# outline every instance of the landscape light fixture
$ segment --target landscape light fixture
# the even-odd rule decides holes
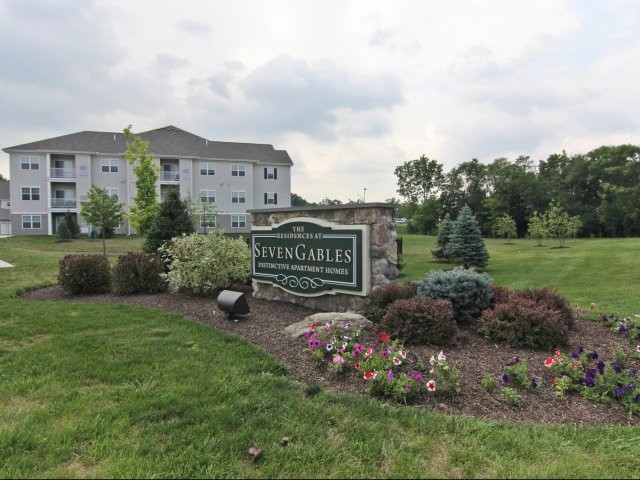
[[[217,296],[217,304],[219,309],[225,312],[226,318],[237,320],[236,316],[244,316],[250,312],[249,306],[243,293],[229,290],[224,290]]]

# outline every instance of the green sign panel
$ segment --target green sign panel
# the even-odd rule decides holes
[[[366,227],[333,225],[328,226],[321,222],[299,221],[287,221],[276,227],[254,227],[251,233],[252,257],[252,273],[255,280],[269,282],[291,292],[304,295],[316,295],[333,291],[341,291],[358,294],[364,294],[363,281],[363,240]]]

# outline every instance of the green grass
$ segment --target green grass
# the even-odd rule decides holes
[[[93,252],[91,241],[79,240],[63,245],[46,238],[0,238],[0,259],[16,264],[14,269],[0,269],[0,477],[249,477],[253,478],[332,477],[591,477],[615,478],[640,476],[638,428],[620,427],[527,426],[430,413],[414,407],[395,407],[377,401],[323,391],[311,398],[270,356],[241,339],[176,315],[141,307],[54,302],[33,302],[12,298],[16,291],[35,285],[55,282],[57,262],[66,252]],[[536,264],[526,256],[547,255],[543,250],[491,243],[490,274],[513,286],[529,286],[524,276],[538,282],[546,278],[570,286],[558,257],[540,262],[548,272],[530,272],[526,266],[509,268],[512,263]],[[574,292],[593,291],[595,302],[607,301],[594,284],[592,275],[604,274],[597,255],[627,255],[621,252],[634,249],[632,240],[608,247],[580,249],[572,243],[560,253],[572,263],[581,260]],[[139,238],[120,238],[106,245],[112,255],[139,248]],[[422,252],[431,238],[405,236],[405,246]],[[253,441],[264,447],[263,457],[253,464],[247,452]],[[627,259],[624,269],[633,270],[640,260]],[[411,253],[411,268],[423,259]],[[288,447],[279,445],[284,435],[291,439]]]
[[[587,305],[596,303],[599,310],[627,315],[639,313],[640,285],[637,273],[640,263],[640,238],[623,238],[619,239],[580,239],[567,241],[564,248],[555,248],[555,242],[547,241],[543,247],[537,247],[535,241],[526,239],[513,240],[509,243],[502,239],[487,239],[486,244],[491,257],[486,272],[495,283],[514,289],[533,287],[551,287],[563,293],[572,304]],[[435,237],[403,234],[403,257],[406,264],[402,271],[401,281],[420,280],[428,271],[453,268],[453,265],[435,262],[430,252],[435,245]]]

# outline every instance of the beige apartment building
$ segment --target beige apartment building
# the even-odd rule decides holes
[[[168,189],[178,189],[182,198],[188,198],[207,215],[201,215],[201,229],[206,226],[232,233],[250,232],[251,222],[248,210],[291,206],[291,169],[293,162],[286,151],[274,149],[271,145],[261,144],[212,141],[172,126],[168,126],[138,134],[143,139],[149,142],[149,150],[160,169],[157,191],[159,200]],[[136,193],[135,175],[123,155],[128,140],[123,133],[84,131],[2,149],[10,155],[10,204],[11,230],[14,235],[53,235],[67,211],[75,216],[84,233],[89,233],[90,227],[79,214],[81,202],[87,199],[87,193],[93,184],[103,188],[122,203],[126,212]],[[115,231],[122,234],[135,233],[126,221]]]

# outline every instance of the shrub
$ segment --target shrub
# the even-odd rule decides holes
[[[413,297],[413,298],[397,300],[389,305],[386,312],[379,322],[380,329],[386,330],[391,336],[403,339],[408,344],[423,344],[448,345],[457,333],[458,328],[454,318],[454,314],[451,302],[445,299],[434,299],[426,297]]]
[[[166,286],[166,282],[162,276],[164,272],[164,265],[161,258],[157,254],[128,252],[126,255],[119,255],[117,263],[113,269],[113,289],[115,294],[124,295],[138,293],[156,293],[165,290]]]
[[[491,304],[492,306],[499,303],[503,303],[508,302],[512,294],[507,288],[493,283],[490,287],[492,295],[492,299]]]
[[[107,257],[103,255],[90,255],[68,255],[59,261],[58,283],[62,288],[64,292],[71,294],[96,294],[109,292],[111,288],[110,265]]]
[[[250,277],[251,269],[251,252],[249,247],[242,238],[233,239],[217,233],[204,235],[194,234],[177,237],[170,244],[166,244],[159,249],[163,259],[171,259],[168,273],[162,275],[168,280],[170,289],[202,295],[212,294],[221,289],[228,287],[235,282],[247,282]]]
[[[515,295],[535,301],[535,302],[558,312],[566,325],[571,329],[575,327],[575,313],[568,301],[563,295],[548,288],[532,288],[528,289],[525,289],[514,292]]]
[[[492,296],[490,285],[491,280],[486,274],[482,274],[460,267],[447,271],[432,271],[421,281],[417,282],[417,295],[435,298],[441,298],[450,300],[453,307],[455,320],[460,324],[468,322],[479,317],[482,311],[490,305]]]
[[[496,341],[504,341],[515,347],[526,347],[552,349],[567,343],[569,330],[563,318],[561,313],[533,300],[513,295],[507,302],[497,304],[492,308],[484,311],[478,329],[480,333]]]
[[[390,283],[373,291],[368,295],[368,302],[365,308],[364,316],[372,322],[376,322],[380,320],[385,313],[388,306],[395,301],[401,299],[407,299],[415,296],[415,291],[413,285],[407,285],[401,286],[394,283]]]

